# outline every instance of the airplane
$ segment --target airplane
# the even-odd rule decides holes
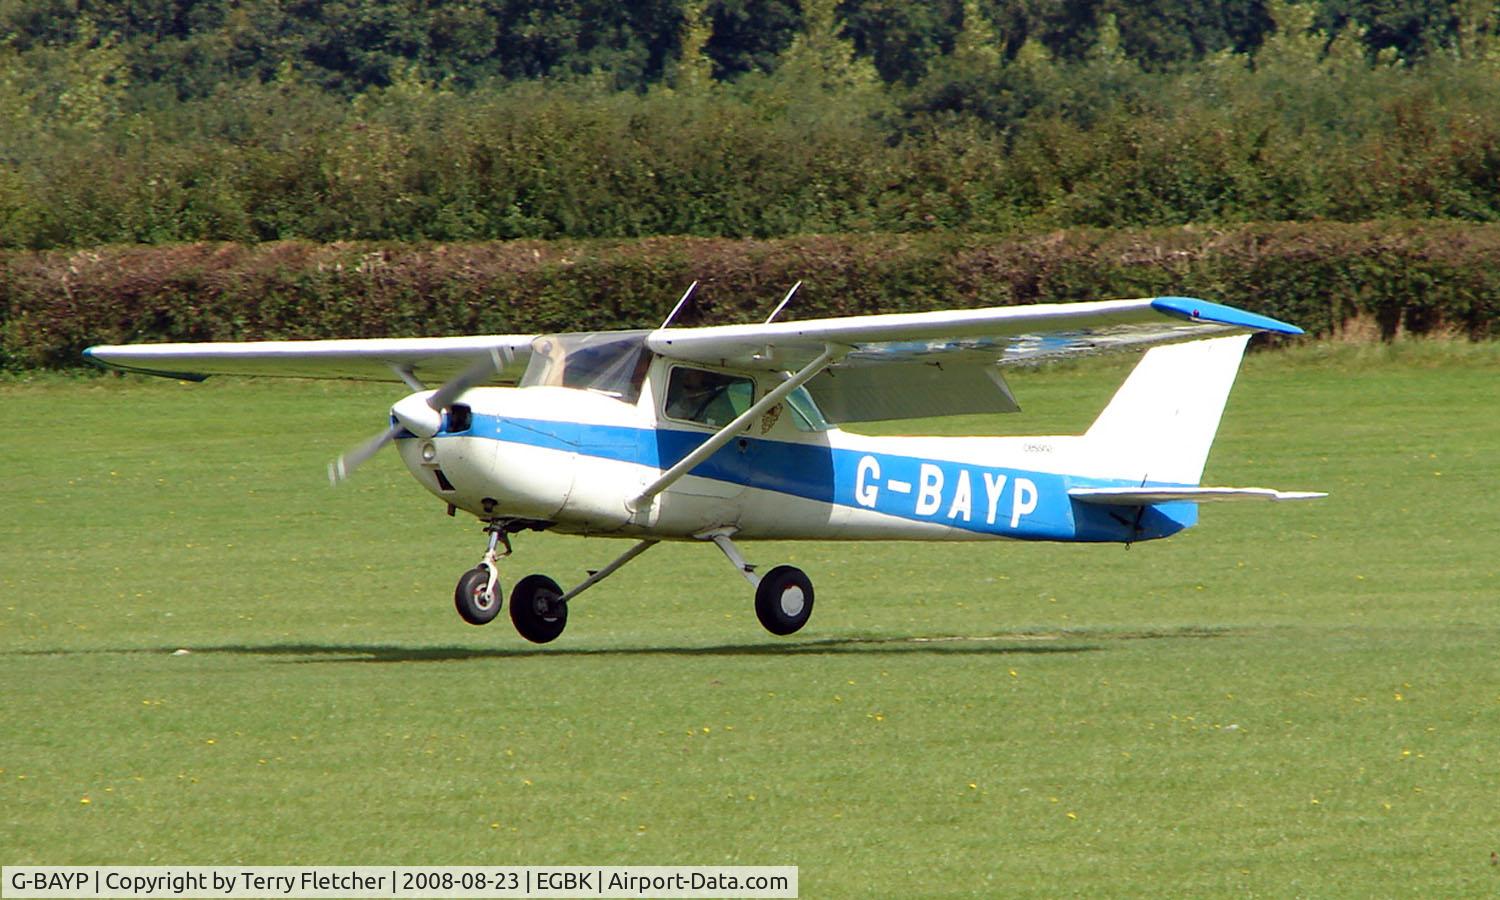
[[[1253,333],[1302,334],[1296,326],[1233,307],[1183,296],[871,315],[775,322],[796,287],[764,323],[673,328],[690,288],[660,328],[579,333],[93,346],[83,352],[91,362],[118,370],[192,380],[223,375],[402,381],[412,392],[390,406],[386,428],[329,465],[330,481],[340,483],[387,444],[394,444],[410,474],[454,515],[476,516],[489,539],[480,563],[460,576],[453,598],[460,617],[477,626],[494,620],[503,607],[499,560],[512,554],[511,536],[528,530],[633,539],[629,549],[567,590],[543,574],[517,580],[509,596],[510,619],[522,638],[546,644],[563,633],[572,601],[663,540],[712,543],[752,586],[757,619],[772,635],[791,635],[807,624],[816,597],[808,574],[788,564],[761,571],[741,554],[738,541],[835,540],[1135,542],[1165,538],[1197,523],[1199,503],[1239,499],[1296,500],[1326,496],[1321,493],[1200,485],[1202,471],[1248,340]],[[1116,350],[1145,350],[1107,406],[1081,436],[866,436],[839,426],[863,422],[1020,410],[1002,373],[1010,367]]]

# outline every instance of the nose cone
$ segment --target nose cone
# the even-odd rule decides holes
[[[441,411],[432,407],[428,401],[435,392],[427,391],[409,395],[392,406],[390,411],[393,418],[411,433],[423,438],[429,438],[437,434],[441,427],[442,421]]]

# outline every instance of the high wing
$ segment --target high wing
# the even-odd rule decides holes
[[[743,371],[784,372],[800,370],[832,349],[832,362],[821,362],[805,384],[831,423],[971,413],[1015,412],[1019,409],[1001,374],[1002,366],[1251,331],[1301,334],[1295,326],[1231,307],[1182,296],[860,316],[762,324],[657,329],[645,339],[652,352],[677,360]],[[526,370],[535,334],[450,337],[120,345],[90,347],[84,354],[93,362],[125,371],[197,380],[214,375],[251,375],[405,382],[418,389],[426,382],[447,382],[498,352],[501,365],[485,381],[514,384]]]
[[[685,361],[746,371],[788,371],[800,369],[831,346],[843,348],[843,355],[805,384],[829,420],[837,423],[953,414],[1013,412],[1019,410],[997,367],[1253,331],[1302,334],[1296,326],[1235,308],[1186,297],[1156,298],[834,318],[772,324],[660,329],[648,336],[648,346],[658,354]]]
[[[852,347],[840,366],[898,362],[982,361],[1004,364],[1082,355],[1105,350],[1257,330],[1301,335],[1298,327],[1236,308],[1185,297],[1159,297],[1143,299],[1031,305],[931,312],[858,316],[765,324],[658,329],[648,337],[648,346],[655,352],[678,359],[738,369],[781,370],[796,368],[818,356],[829,343]]]
[[[198,380],[215,375],[246,375],[382,381],[431,382],[447,382],[498,350],[503,366],[488,380],[498,383],[516,383],[527,366],[534,335],[489,335],[485,336],[289,341],[107,345],[91,347],[83,354],[95,363],[130,372]]]

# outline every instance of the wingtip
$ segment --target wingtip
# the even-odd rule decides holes
[[[1165,296],[1152,299],[1151,306],[1158,311],[1172,317],[1189,321],[1227,325],[1259,331],[1264,331],[1288,335],[1301,335],[1305,333],[1300,327],[1269,317],[1238,308],[1191,297],[1173,296]]]

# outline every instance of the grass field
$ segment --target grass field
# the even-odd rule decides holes
[[[1500,887],[1500,601],[1500,347],[1417,344],[1394,347],[1316,346],[1248,359],[1207,471],[1208,482],[1329,490],[1322,502],[1206,506],[1199,529],[1140,546],[749,544],[753,561],[802,565],[818,584],[818,609],[804,633],[778,640],[758,628],[747,587],[711,547],[662,546],[577,602],[566,635],[543,649],[522,642],[503,619],[483,630],[462,624],[451,607],[452,584],[484,549],[476,524],[452,519],[386,455],[337,492],[326,488],[324,462],[381,425],[392,386],[218,381],[197,385],[99,377],[0,382],[5,477],[0,490],[0,861],[9,864],[525,864],[800,865],[802,896],[1048,895],[1493,896]],[[1032,433],[1081,430],[1125,371],[1110,363],[1016,374],[1012,385],[1027,412],[987,426]],[[612,541],[521,535],[506,581],[540,570],[566,583],[624,548]]]

